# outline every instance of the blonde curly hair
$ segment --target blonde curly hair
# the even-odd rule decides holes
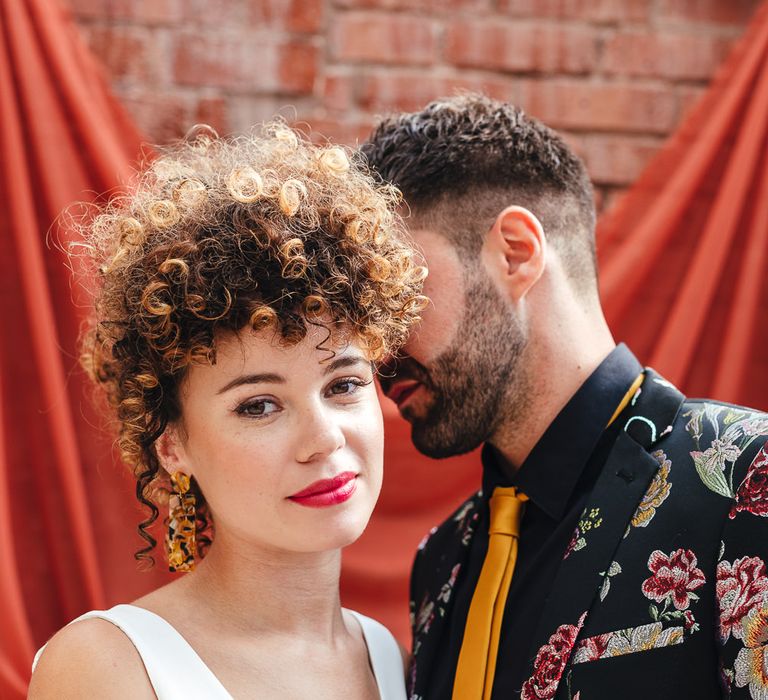
[[[302,340],[309,324],[323,325],[330,334],[350,334],[364,344],[374,362],[398,349],[427,300],[420,294],[425,271],[416,261],[395,210],[401,196],[393,186],[375,183],[357,156],[337,146],[317,146],[278,120],[249,135],[225,140],[204,127],[162,152],[146,168],[130,192],[114,198],[81,225],[88,261],[95,265],[97,282],[93,321],[83,338],[82,361],[92,378],[102,387],[117,415],[120,453],[137,478],[136,498],[151,511],[138,528],[147,545],[136,553],[137,559],[149,559],[156,542],[148,530],[158,517],[158,505],[167,486],[154,446],[168,424],[180,418],[178,387],[191,363],[215,363],[217,338],[222,333],[273,326],[288,345]],[[212,520],[202,493],[193,481],[203,548],[210,540]]]

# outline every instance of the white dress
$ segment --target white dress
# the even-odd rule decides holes
[[[141,658],[154,691],[159,700],[232,700],[232,697],[185,639],[163,618],[145,609],[124,603],[104,611],[91,611],[72,621],[96,618],[107,620],[122,630],[134,645]],[[402,658],[399,647],[389,630],[375,620],[350,610],[361,625],[372,668],[382,700],[406,700]],[[36,654],[33,663],[33,671],[45,647],[44,645]],[[184,671],[183,675],[178,672],[181,667]]]

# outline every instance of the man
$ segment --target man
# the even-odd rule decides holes
[[[768,528],[768,416],[748,409],[688,399],[651,369],[643,369],[625,345],[616,346],[600,309],[595,262],[593,193],[585,168],[557,134],[512,106],[478,96],[463,96],[431,103],[422,112],[385,119],[362,148],[374,170],[401,189],[410,212],[406,221],[431,270],[425,291],[433,302],[399,362],[383,373],[382,386],[412,425],[413,442],[432,458],[461,454],[484,443],[482,488],[427,537],[416,556],[412,575],[413,659],[409,680],[412,699],[594,699],[768,698]]]

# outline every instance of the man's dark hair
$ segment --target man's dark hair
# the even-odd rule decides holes
[[[569,277],[578,290],[587,292],[596,290],[596,273],[594,236],[595,216],[592,186],[584,165],[558,134],[517,107],[475,93],[433,101],[420,112],[396,115],[383,120],[361,148],[371,167],[383,179],[398,186],[418,225],[437,229],[464,253],[476,259],[486,233],[501,210],[512,204],[525,206],[539,218],[551,244],[557,249]]]

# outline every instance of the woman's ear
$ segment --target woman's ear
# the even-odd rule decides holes
[[[484,264],[489,274],[506,293],[507,297],[513,301],[520,301],[539,280],[546,266],[546,238],[541,224],[536,216],[526,208],[517,205],[507,207],[498,215],[486,237],[481,255]]]
[[[173,474],[180,471],[190,475],[190,471],[185,458],[185,454],[178,427],[174,425],[168,425],[165,430],[155,443],[156,452],[161,465],[168,474]]]

